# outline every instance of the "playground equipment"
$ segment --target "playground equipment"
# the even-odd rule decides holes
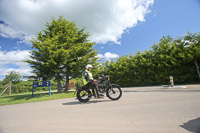
[[[51,88],[50,81],[43,81],[41,82],[33,82],[32,93],[32,98],[34,95],[34,88],[41,87],[49,87],[49,95],[50,97],[50,92]]]
[[[71,83],[69,87],[70,90],[73,85],[75,83],[72,81],[68,81]],[[66,82],[64,85],[65,88],[66,84]]]

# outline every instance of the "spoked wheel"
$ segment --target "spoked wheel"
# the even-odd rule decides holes
[[[104,93],[105,91],[106,90],[102,87],[99,87],[99,91],[100,93]]]
[[[88,102],[90,100],[91,96],[91,92],[88,90],[78,90],[77,93],[77,99],[81,102]]]
[[[118,86],[112,86],[111,88],[107,89],[106,93],[108,97],[112,100],[118,100],[122,95],[122,91],[120,87]]]

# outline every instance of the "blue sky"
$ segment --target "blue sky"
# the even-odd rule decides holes
[[[51,16],[57,17],[63,14],[65,18],[78,24],[80,28],[85,27],[91,34],[90,40],[97,42],[97,45],[93,48],[99,50],[98,56],[101,57],[101,61],[115,59],[123,55],[133,54],[137,51],[149,50],[154,42],[158,42],[164,36],[171,35],[174,39],[186,35],[187,31],[193,33],[200,32],[200,0],[109,0],[111,1],[103,0],[100,1],[96,0],[92,1],[88,0],[68,0],[67,2],[62,0],[43,0],[43,3],[36,0],[14,0],[12,1],[0,0],[0,78],[1,78],[12,70],[18,71],[22,76],[31,75],[29,65],[21,61],[29,57],[29,50],[31,50],[31,43],[28,41],[44,28],[44,24],[49,21]],[[72,8],[76,5],[76,9]],[[10,7],[14,7],[11,10]]]
[[[149,50],[154,42],[158,43],[160,39],[164,36],[170,35],[174,38],[177,38],[183,36],[187,34],[187,32],[191,32],[193,33],[200,32],[200,0],[155,0],[153,6],[149,9],[151,9],[151,13],[148,13],[145,18],[147,20],[144,22],[140,22],[134,27],[130,29],[128,33],[123,34],[121,38],[121,45],[110,45],[110,43],[104,45],[103,44],[104,48],[103,50],[99,48],[101,46],[97,45],[96,48],[101,50],[100,51],[100,52],[104,52],[109,51],[113,53],[114,52],[120,55],[128,55],[129,53],[133,54],[137,51],[140,51]]]

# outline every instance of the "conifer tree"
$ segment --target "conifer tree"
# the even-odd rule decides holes
[[[96,43],[88,41],[89,33],[84,33],[85,28],[81,29],[77,28],[77,25],[73,22],[68,21],[61,15],[57,21],[52,17],[52,22],[46,24],[46,29],[39,32],[36,39],[32,39],[31,41],[33,45],[33,49],[31,52],[31,60],[26,60],[31,66],[36,76],[40,77],[44,80],[46,80],[54,78],[57,82],[58,88],[58,92],[62,92],[61,84],[61,80],[65,79],[66,83],[66,90],[69,85],[69,79],[75,77],[80,76],[85,68],[86,64],[91,62],[95,62],[97,60],[96,55],[97,51],[92,48]]]

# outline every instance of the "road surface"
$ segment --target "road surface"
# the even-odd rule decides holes
[[[189,132],[200,133],[200,88],[180,89],[159,89],[162,87],[136,87],[134,88],[122,88],[123,92],[122,98],[117,101],[112,101],[107,98],[97,100],[92,98],[90,102],[84,104],[79,102],[73,98],[64,99],[40,102],[21,104],[14,105],[0,106],[0,133],[86,133],[90,132],[101,133],[185,133]]]

